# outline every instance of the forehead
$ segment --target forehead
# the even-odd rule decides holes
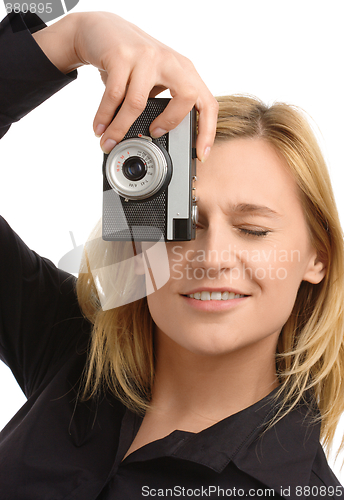
[[[215,144],[208,159],[204,164],[198,162],[197,171],[197,179],[196,187],[199,200],[198,203],[200,210],[209,209],[213,206],[236,207],[246,204],[261,206],[266,206],[272,210],[282,214],[294,207],[300,209],[299,190],[285,161],[277,152],[272,145],[263,139],[245,139],[235,139]]]

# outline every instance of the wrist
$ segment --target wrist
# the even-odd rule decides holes
[[[69,14],[54,24],[37,32],[32,35],[37,43],[48,58],[62,73],[66,74],[79,67],[85,64],[79,57],[75,47],[75,39],[80,21],[80,13],[72,13],[74,14]]]

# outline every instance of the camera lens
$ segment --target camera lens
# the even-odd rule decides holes
[[[158,196],[168,185],[171,179],[172,173],[172,163],[168,152],[163,149],[163,147],[156,144],[149,138],[139,137],[132,137],[122,141],[116,145],[106,159],[106,178],[111,188],[115,190],[118,194],[127,200],[145,200],[154,196]]]
[[[129,158],[124,162],[123,167],[123,173],[126,178],[132,181],[138,181],[142,179],[146,175],[147,169],[145,164],[143,160],[136,156],[134,156]]]

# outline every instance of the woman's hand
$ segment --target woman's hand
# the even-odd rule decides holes
[[[102,12],[86,12],[67,15],[60,21],[40,31],[33,35],[45,53],[58,68],[65,73],[85,64],[91,64],[99,69],[106,88],[93,124],[96,135],[101,136],[101,147],[107,153],[122,139],[132,124],[145,108],[148,97],[153,97],[164,90],[169,88],[172,98],[166,109],[153,122],[150,127],[150,132],[153,137],[158,137],[169,131],[178,125],[194,105],[199,113],[199,131],[197,141],[197,156],[202,162],[207,158],[214,141],[218,109],[218,104],[196,71],[191,61],[148,35],[137,27],[114,14]],[[124,98],[124,102],[115,119],[111,122],[115,111]]]

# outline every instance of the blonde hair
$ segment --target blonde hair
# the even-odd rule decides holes
[[[320,410],[321,426],[321,439],[326,450],[330,450],[338,421],[344,410],[344,346],[343,342],[344,322],[344,256],[343,237],[329,176],[325,162],[311,127],[301,111],[294,107],[283,103],[276,103],[268,107],[256,98],[244,96],[218,97],[219,107],[216,141],[227,141],[233,138],[261,138],[269,142],[286,161],[299,189],[312,244],[318,252],[318,257],[326,266],[326,276],[317,286],[303,281],[300,286],[292,312],[280,335],[276,355],[276,366],[280,384],[276,397],[283,396],[283,403],[277,415],[279,420],[304,399],[307,390],[312,392]],[[96,394],[103,384],[111,390],[128,406],[136,412],[145,411],[149,406],[151,390],[154,378],[153,321],[150,315],[146,298],[106,311],[101,309],[92,275],[88,265],[88,272],[80,274],[77,284],[78,300],[85,315],[94,325],[88,366],[86,375],[84,396]],[[113,244],[114,251],[124,255],[130,244]],[[102,251],[100,242],[97,251]]]

